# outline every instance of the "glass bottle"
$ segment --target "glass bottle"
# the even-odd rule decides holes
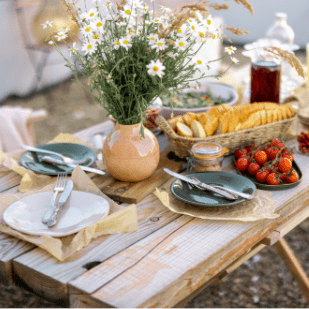
[[[293,30],[287,23],[287,15],[288,14],[279,12],[275,14],[275,23],[268,29],[266,33],[266,37],[270,39],[276,39],[280,41],[281,43],[286,44],[293,44],[295,35]]]

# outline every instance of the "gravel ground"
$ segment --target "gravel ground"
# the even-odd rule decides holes
[[[222,307],[287,308],[309,308],[308,304],[298,288],[297,283],[282,262],[273,247],[267,247],[222,280],[220,284],[206,289],[187,304],[186,308]],[[92,97],[78,85],[70,81],[66,81],[54,87],[26,98],[10,98],[3,103],[7,105],[18,105],[35,109],[45,108],[50,115],[47,119],[35,125],[35,130],[37,138],[37,144],[44,144],[61,132],[66,133],[72,133],[104,121],[106,117],[106,113],[103,108],[93,101]],[[4,286],[0,284],[0,307],[49,308],[58,306],[40,298],[15,286]],[[309,243],[308,239],[309,227],[309,221],[307,219],[285,237],[308,276],[309,274]]]

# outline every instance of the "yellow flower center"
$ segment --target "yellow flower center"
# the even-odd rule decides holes
[[[153,21],[158,22],[159,22],[159,19],[156,19]]]
[[[120,45],[120,42],[116,42],[115,45]]]
[[[154,66],[153,69],[153,71],[157,72],[159,69],[157,66]]]
[[[125,9],[125,14],[130,15],[131,15],[131,12],[128,8],[126,11]]]
[[[92,45],[90,43],[87,47],[87,49],[92,49]]]
[[[124,40],[123,43],[127,45],[128,43],[129,45],[129,41],[128,40]]]
[[[195,30],[195,26],[193,24],[191,27],[192,30]]]
[[[207,20],[207,24],[210,25],[211,24],[211,20]]]
[[[103,24],[100,22],[99,21],[96,25],[97,27],[101,27]]]
[[[197,60],[197,64],[201,65],[202,63],[202,61],[201,60]]]
[[[151,37],[150,40],[155,40],[155,38],[153,37]]]
[[[188,20],[190,23],[194,21],[191,19]]]
[[[232,47],[228,47],[228,49],[232,51],[233,50]]]
[[[90,32],[91,28],[89,27],[85,29],[85,32]]]
[[[157,44],[158,46],[162,46],[164,45],[160,42],[158,42]]]
[[[95,39],[98,39],[98,34],[96,34],[92,37]]]
[[[182,33],[182,30],[180,29],[177,30],[178,33]]]
[[[96,14],[92,12],[92,14],[91,12],[89,16],[92,17]]]
[[[59,37],[62,37],[63,35],[64,34],[59,34]]]
[[[213,35],[212,39],[215,39],[216,37],[216,35]]]
[[[183,42],[179,42],[179,46],[182,46],[180,47],[184,46],[184,43]]]
[[[205,36],[205,34],[201,32],[199,34],[200,37],[204,38]]]
[[[72,47],[71,50],[74,51],[74,47]]]
[[[64,30],[68,28],[66,27],[65,25],[62,29]]]

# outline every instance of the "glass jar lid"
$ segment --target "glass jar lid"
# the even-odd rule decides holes
[[[210,142],[201,142],[193,145],[191,149],[191,152],[194,157],[202,159],[212,159],[216,157],[220,157],[224,155],[228,150],[220,145],[216,143]]]

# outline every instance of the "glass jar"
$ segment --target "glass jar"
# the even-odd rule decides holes
[[[287,23],[287,15],[288,14],[279,12],[275,14],[275,21],[273,25],[268,29],[266,33],[266,37],[272,39],[276,39],[280,41],[282,43],[289,44],[293,44],[295,35],[293,30]]]
[[[188,163],[187,173],[195,172],[198,173],[198,172],[217,171],[221,171],[222,167],[223,155],[229,151],[229,150],[216,143],[210,142],[201,142],[193,145],[191,149],[187,151],[191,154],[187,157]]]

